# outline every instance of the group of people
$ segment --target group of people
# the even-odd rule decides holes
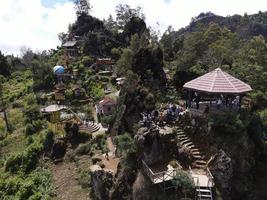
[[[240,107],[241,103],[241,99],[239,95],[235,96],[236,97],[226,96],[221,95],[216,99],[216,103],[217,109],[220,109],[223,104],[225,107],[229,107],[230,109],[234,107],[236,108]]]
[[[141,113],[142,117],[141,124],[146,127],[150,127],[153,124],[161,126],[163,126],[166,124],[170,124],[174,122],[178,119],[179,119],[180,113],[184,111],[184,109],[183,108],[179,106],[169,102],[166,107],[162,104],[159,110],[154,110],[151,112],[147,112]]]
[[[239,95],[236,96],[224,95],[221,94],[216,97],[215,102],[216,108],[219,109],[223,106],[228,107],[231,109],[234,107],[236,108],[240,107],[241,103],[241,99]],[[187,100],[186,101],[186,108],[192,108],[195,103],[195,109],[199,109],[199,105],[201,100],[201,97],[199,93],[195,92],[196,93],[191,94]],[[207,107],[206,105],[205,110]]]

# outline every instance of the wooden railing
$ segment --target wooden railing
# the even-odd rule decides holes
[[[175,177],[176,173],[176,170],[175,169],[171,169],[169,170],[156,173],[153,172],[149,167],[143,159],[142,162],[142,163],[144,171],[153,183],[154,184],[164,182],[170,180],[171,180]]]
[[[214,183],[214,179],[208,167],[206,169],[206,174],[208,178],[208,187],[211,187],[209,188],[213,187]]]
[[[198,189],[198,193],[197,191],[199,198],[200,196],[200,200],[201,200],[201,197],[200,186],[198,177],[193,177],[194,183],[196,183],[196,188]]]
[[[153,183],[154,183],[154,173],[152,171],[145,162],[146,161],[142,160],[142,163],[145,174],[146,173]]]

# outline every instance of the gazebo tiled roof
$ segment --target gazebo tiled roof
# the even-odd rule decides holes
[[[248,92],[252,90],[252,88],[247,84],[227,73],[223,71],[219,68],[216,69],[197,78],[186,83],[185,83],[183,87],[189,89],[197,91],[201,91],[209,93],[225,93],[238,94]]]

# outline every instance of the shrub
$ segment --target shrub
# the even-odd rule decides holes
[[[80,144],[78,146],[75,151],[75,154],[78,155],[82,155],[86,154],[90,151],[91,147],[91,145],[89,141],[88,143]]]
[[[38,162],[39,156],[43,149],[43,145],[41,139],[38,139],[35,141],[24,150],[24,151],[17,154],[10,155],[6,161],[5,166],[5,171],[8,171],[14,173],[20,171],[18,170],[22,170],[24,172],[29,172],[36,168]]]
[[[117,136],[116,140],[115,140],[118,150],[123,153],[135,152],[136,148],[134,141],[134,139],[129,135],[131,134],[126,133],[125,134]]]
[[[43,132],[44,136],[45,134],[43,144],[45,150],[47,150],[51,149],[54,143],[54,133],[50,130],[44,130]]]
[[[43,129],[43,127],[44,129],[46,125],[46,121],[42,120],[38,119],[40,120],[34,120],[32,123],[35,130],[35,132],[37,132]]]
[[[67,152],[65,156],[65,160],[69,162],[73,162],[77,160],[76,159],[75,152],[72,150],[71,150]]]
[[[79,171],[78,183],[83,187],[81,188],[89,188],[90,186],[91,175],[90,171],[86,170],[83,170]]]
[[[3,132],[1,133],[5,132],[6,127],[5,122],[3,118],[0,118],[0,132]]]
[[[106,146],[106,136],[104,133],[102,134],[95,135],[97,136],[91,140],[91,148],[92,150],[96,149],[99,150],[104,151]]]
[[[192,179],[188,173],[182,170],[178,170],[177,168],[176,173],[174,179],[172,180],[173,186],[174,184],[177,189],[181,189],[183,192],[191,194],[192,192],[193,194],[194,187],[194,183]]]
[[[25,132],[26,136],[29,136],[34,134],[35,132],[35,130],[32,124],[27,124],[26,127]]]
[[[22,112],[20,111],[22,110],[16,109],[11,109],[8,113],[9,124],[10,124],[12,130],[16,129],[14,128],[19,128],[23,126],[24,124],[24,117]]]
[[[31,136],[29,136],[27,140],[27,145],[29,145],[33,143],[34,141],[33,137]]]
[[[232,112],[225,112],[223,113],[210,115],[211,128],[215,131],[213,132],[218,133],[225,135],[229,135],[233,134],[237,135],[242,133],[246,131],[245,127],[243,123],[240,118],[240,116],[238,113]]]
[[[101,123],[107,126],[107,125],[112,124],[115,119],[115,115],[107,115],[109,116],[105,116],[101,117]]]
[[[74,99],[74,95],[72,90],[70,89],[69,89],[65,91],[65,97],[67,100],[71,100]]]

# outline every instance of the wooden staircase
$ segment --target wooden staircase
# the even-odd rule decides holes
[[[202,200],[213,200],[212,192],[211,188],[207,187],[200,187],[196,189],[197,195],[197,199]]]
[[[192,170],[190,167],[190,172],[194,180],[194,181],[196,188],[196,199],[201,200],[213,200],[212,192],[212,188],[214,184],[213,182],[213,178],[208,168],[207,167],[207,161],[204,160],[204,156],[199,149],[195,146],[190,138],[185,134],[183,130],[179,129],[178,131],[177,129],[177,136],[179,143],[179,145],[181,145],[186,148],[189,149],[194,159],[193,163],[192,164]]]
[[[189,137],[185,134],[183,130],[178,130],[177,134],[177,138],[178,138],[180,144],[185,147],[189,149],[192,154],[194,161],[192,165],[192,168],[197,168],[202,169],[206,168],[206,166],[207,162],[204,159],[204,157],[198,148],[196,147],[195,146]]]

